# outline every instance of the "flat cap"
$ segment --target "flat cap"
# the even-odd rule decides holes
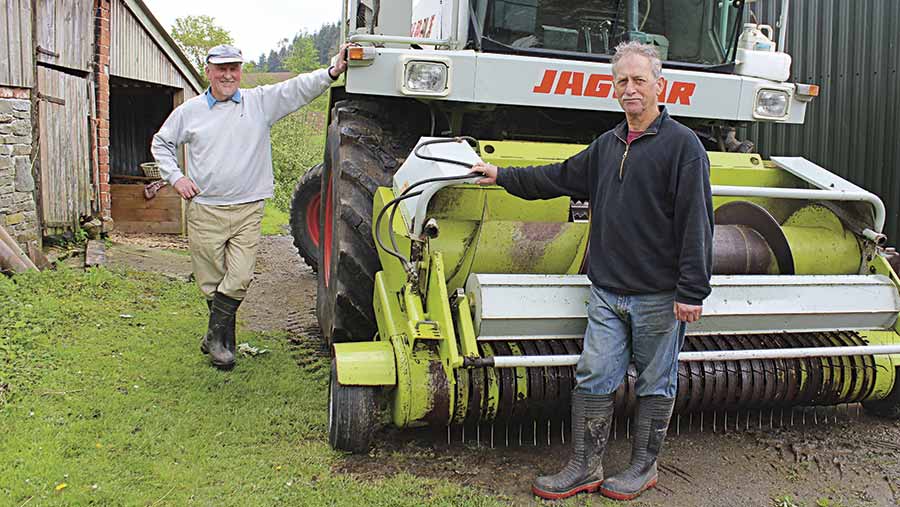
[[[205,62],[214,64],[237,63],[243,63],[243,59],[241,51],[235,47],[230,45],[217,45],[209,50]]]

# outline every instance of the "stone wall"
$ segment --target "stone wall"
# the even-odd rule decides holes
[[[41,239],[35,199],[35,183],[32,171],[32,111],[29,89],[0,87],[0,224],[24,247],[27,242]]]

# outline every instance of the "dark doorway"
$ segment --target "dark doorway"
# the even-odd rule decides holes
[[[177,90],[171,87],[127,79],[110,77],[110,177],[140,177],[144,175],[139,164],[154,161],[150,152],[150,145],[153,137],[173,109],[174,96]]]

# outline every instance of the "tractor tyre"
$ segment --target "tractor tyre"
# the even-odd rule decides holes
[[[377,188],[382,186],[391,187],[393,176],[418,139],[417,129],[408,125],[395,110],[392,114],[382,104],[367,100],[346,100],[335,103],[327,133],[322,188],[321,234],[318,277],[317,316],[326,344],[350,341],[372,340],[377,329],[372,303],[375,273],[380,270],[380,263],[372,235],[373,198]]]
[[[368,453],[375,432],[379,426],[378,408],[376,400],[376,388],[371,386],[348,386],[342,385],[338,382],[335,361],[332,359],[329,389],[328,423],[329,429],[329,442],[332,448],[355,453]]]
[[[894,420],[900,420],[900,367],[897,367],[895,375],[894,385],[888,396],[879,400],[862,401],[863,406],[867,412],[873,415]]]
[[[323,164],[317,164],[308,170],[301,178],[296,185],[292,196],[290,214],[290,226],[294,245],[302,259],[316,272],[318,268],[319,251],[321,195],[321,183],[323,168]]]

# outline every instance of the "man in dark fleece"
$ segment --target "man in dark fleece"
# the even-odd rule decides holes
[[[599,490],[603,495],[620,500],[632,499],[657,483],[657,458],[672,414],[677,384],[677,357],[683,343],[686,324],[700,320],[703,301],[711,289],[713,215],[708,156],[694,132],[671,118],[657,103],[662,88],[661,63],[653,46],[628,41],[618,46],[612,61],[616,95],[627,120],[599,137],[583,151],[559,164],[513,169],[478,163],[472,170],[483,173],[482,184],[498,184],[512,194],[527,199],[546,199],[564,196],[590,200],[591,212],[588,276],[592,283],[582,355],[577,365],[572,411],[573,455],[560,473],[536,478],[531,490],[537,495],[551,500]],[[602,461],[613,416],[613,398],[631,360],[636,364],[638,405],[630,466],[617,474],[604,479]]]

